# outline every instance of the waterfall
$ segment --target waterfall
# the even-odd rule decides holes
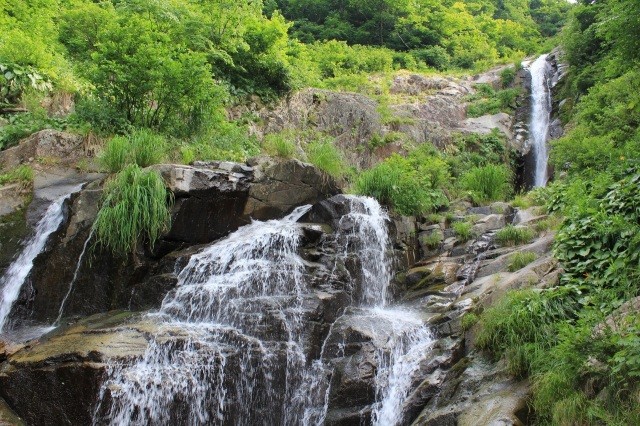
[[[33,262],[38,255],[42,252],[50,235],[57,230],[64,218],[63,204],[71,195],[79,190],[82,186],[77,186],[70,193],[60,197],[53,201],[47,209],[44,215],[39,221],[36,226],[34,234],[26,244],[23,250],[16,260],[11,264],[4,275],[0,280],[1,295],[0,304],[0,332],[7,326],[8,319],[12,306],[18,298],[22,287],[33,266]]]
[[[543,55],[538,58],[528,67],[531,74],[531,92],[532,108],[530,126],[530,134],[535,161],[534,186],[539,187],[545,186],[547,181],[547,168],[548,160],[547,141],[549,133],[549,127],[551,108],[551,98],[547,76],[548,64],[546,60],[547,55]]]
[[[360,262],[360,268],[362,295],[359,302],[363,309],[358,321],[379,328],[384,324],[388,330],[386,342],[378,346],[375,355],[378,363],[375,380],[376,388],[376,402],[373,407],[372,418],[373,424],[381,426],[391,426],[403,423],[403,404],[412,389],[416,375],[420,373],[419,364],[425,360],[434,341],[433,334],[418,311],[390,306],[390,297],[388,288],[392,278],[391,253],[392,249],[387,227],[389,216],[375,199],[368,197],[350,197],[351,211],[340,219],[340,228],[345,252],[344,257],[350,251],[354,253]]]
[[[94,416],[95,424],[183,424],[196,425],[229,423],[231,418],[238,425],[300,424],[304,418],[308,424],[319,424],[325,399],[326,381],[316,376],[323,372],[316,363],[307,367],[303,343],[304,333],[302,318],[303,293],[309,291],[303,276],[304,260],[297,254],[302,228],[296,222],[311,206],[304,206],[297,209],[284,219],[253,223],[241,228],[226,238],[211,245],[192,257],[186,267],[180,272],[177,287],[164,298],[159,312],[147,315],[147,320],[155,322],[158,326],[143,357],[132,364],[110,365]]]
[[[138,360],[110,360],[94,412],[94,424],[148,424],[321,425],[325,421],[329,400],[329,381],[332,365],[325,357],[324,343],[317,359],[311,359],[307,342],[308,324],[304,321],[305,301],[313,292],[306,262],[299,254],[303,225],[296,223],[311,207],[304,205],[282,220],[256,221],[197,252],[179,273],[177,286],[166,295],[158,312],[146,314],[140,326],[150,342],[145,352]],[[358,259],[351,272],[355,320],[370,325],[372,331],[385,330],[375,355],[378,365],[375,381],[376,400],[372,415],[376,424],[394,425],[402,421],[404,405],[433,341],[431,333],[418,312],[390,306],[388,287],[392,276],[390,257],[392,246],[387,230],[389,216],[373,198],[349,196],[350,212],[341,217],[335,235],[337,246],[336,260]],[[333,334],[333,323],[327,335]]]
[[[94,233],[94,229],[92,228],[84,244],[80,255],[71,281],[69,285],[69,288],[62,301],[60,306],[58,315],[54,323],[55,325],[59,324],[62,318],[63,313],[65,304],[72,291],[74,285],[76,280],[86,252],[89,243]]]

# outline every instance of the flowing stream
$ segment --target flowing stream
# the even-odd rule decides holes
[[[144,319],[149,325],[149,346],[142,357],[132,362],[111,362],[94,413],[94,424],[151,424],[318,425],[324,423],[328,405],[330,366],[321,358],[310,360],[306,342],[308,323],[303,321],[305,299],[312,291],[305,270],[305,261],[299,254],[303,225],[296,223],[311,207],[304,205],[283,219],[251,223],[194,255],[179,273],[177,287],[167,294],[158,312],[147,314]],[[388,286],[392,275],[391,246],[387,231],[388,216],[374,199],[350,196],[351,212],[342,217],[336,237],[342,251],[337,256],[355,256],[360,262],[362,283],[351,283],[354,290],[353,305],[362,311],[362,320],[385,323],[391,332],[377,351],[376,402],[372,415],[376,424],[393,425],[402,421],[402,404],[409,392],[420,361],[426,357],[433,338],[418,312],[389,306]]]
[[[8,318],[13,305],[18,298],[22,287],[33,266],[33,262],[45,247],[48,239],[51,234],[56,231],[64,219],[63,203],[74,193],[78,191],[82,186],[74,187],[71,193],[61,196],[51,203],[47,209],[44,215],[39,221],[36,226],[34,234],[26,244],[22,252],[10,266],[2,278],[0,278],[0,331],[3,331],[8,325]]]
[[[535,161],[534,186],[539,187],[545,186],[548,178],[547,174],[548,156],[547,142],[549,133],[549,127],[551,108],[551,96],[549,88],[547,55],[542,55],[533,62],[529,67],[531,75],[531,90],[532,108],[530,126],[530,132]]]

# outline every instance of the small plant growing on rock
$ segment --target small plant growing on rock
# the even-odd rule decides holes
[[[97,243],[109,249],[116,255],[126,255],[134,250],[140,238],[144,238],[152,245],[169,226],[170,218],[170,209],[167,202],[168,196],[163,179],[156,171],[140,169],[137,165],[133,164],[127,166],[112,179],[108,181],[105,187],[102,204],[93,226]]]
[[[21,165],[16,168],[11,170],[6,173],[0,175],[0,185],[11,183],[19,183],[20,185],[25,187],[30,186],[33,181],[34,175],[32,168],[26,165]]]
[[[517,227],[512,225],[508,225],[500,230],[496,233],[496,240],[499,244],[509,246],[518,245],[530,242],[534,236],[533,232],[529,228]]]
[[[463,189],[469,192],[474,203],[484,203],[494,201],[501,201],[507,198],[510,194],[512,190],[510,169],[503,165],[487,165],[480,167],[475,167],[462,176],[460,184]]]
[[[431,250],[433,250],[439,247],[442,241],[442,237],[439,232],[434,232],[430,234],[420,238],[421,242],[428,248]]]
[[[150,165],[159,163],[164,159],[167,149],[166,139],[162,136],[146,129],[133,131],[129,136],[116,136],[109,141],[99,158],[100,165],[111,173],[116,173],[123,169],[127,164],[135,164],[141,167],[146,167]]]
[[[309,162],[336,179],[342,178],[346,169],[342,155],[338,149],[333,144],[330,140],[325,141],[318,141],[310,143],[307,147],[307,159]]]
[[[467,312],[461,319],[461,327],[463,331],[466,331],[470,329],[479,321],[479,316],[472,312]]]
[[[294,142],[289,139],[286,135],[277,133],[279,134],[272,134],[266,135],[263,144],[263,148],[266,153],[272,156],[275,156],[283,158],[293,158],[296,151],[296,147]]]
[[[521,269],[537,259],[537,255],[532,252],[528,252],[519,252],[515,253],[511,256],[508,268],[509,272],[514,272]]]
[[[465,242],[472,238],[472,223],[468,222],[453,222],[452,227],[456,236],[460,241]]]

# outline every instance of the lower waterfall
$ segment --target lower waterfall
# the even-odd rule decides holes
[[[63,203],[74,193],[81,189],[81,185],[73,188],[71,192],[60,197],[53,201],[49,206],[42,217],[36,225],[34,235],[27,241],[23,250],[13,263],[9,267],[4,276],[0,278],[0,332],[7,328],[9,315],[14,304],[18,298],[23,285],[32,269],[34,260],[44,249],[50,235],[58,229],[64,219]]]
[[[149,346],[141,358],[128,362],[110,362],[94,412],[94,424],[277,425],[320,425],[325,423],[330,389],[331,363],[324,357],[324,346],[315,356],[309,346],[304,314],[307,295],[313,291],[310,277],[305,273],[308,263],[299,253],[304,225],[297,222],[312,207],[303,205],[283,219],[252,223],[192,255],[188,263],[179,273],[177,286],[166,295],[158,312],[147,314],[142,322],[149,324]],[[365,197],[348,197],[351,210],[341,218],[335,237],[339,247],[335,258],[353,256],[359,260],[360,272],[351,284],[351,309],[359,311],[352,319],[377,329],[380,323],[389,333],[377,344],[376,399],[370,419],[377,425],[393,425],[402,422],[403,402],[411,389],[421,361],[427,356],[433,338],[419,313],[390,305],[388,287],[392,274],[391,245],[387,230],[388,216],[376,201]]]

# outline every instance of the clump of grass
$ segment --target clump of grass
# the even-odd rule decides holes
[[[551,229],[558,227],[560,220],[554,216],[550,216],[546,218],[539,221],[535,223],[534,228],[537,233],[545,232]]]
[[[99,158],[100,165],[111,173],[116,173],[123,169],[127,164],[135,164],[141,167],[146,167],[150,165],[159,163],[165,158],[167,150],[167,143],[165,138],[161,135],[152,132],[146,129],[133,131],[129,136],[117,136],[112,138],[107,144]]]
[[[26,165],[21,165],[3,174],[0,174],[0,185],[11,183],[18,183],[24,186],[29,186],[33,182],[34,176],[33,169]]]
[[[431,250],[433,250],[439,247],[442,241],[442,237],[439,232],[433,232],[433,233],[420,237],[421,242],[428,248]]]
[[[511,176],[510,170],[505,165],[487,165],[480,167],[475,167],[462,176],[460,183],[461,187],[470,193],[475,203],[484,203],[494,201],[501,201],[506,199],[512,191]]]
[[[123,169],[129,160],[130,154],[130,146],[127,138],[120,136],[116,136],[107,143],[98,160],[101,166],[111,173],[116,173]]]
[[[469,241],[472,237],[472,223],[468,222],[464,222],[455,222],[451,225],[454,231],[457,238],[463,242]]]
[[[509,272],[514,272],[521,269],[537,259],[536,253],[524,251],[526,252],[521,252],[515,253],[511,256],[508,268]]]
[[[462,316],[461,321],[461,327],[463,331],[466,331],[470,329],[479,321],[479,316],[472,312],[469,312]]]
[[[279,133],[274,133],[265,136],[263,146],[264,151],[269,155],[284,158],[293,158],[296,151],[296,144],[288,138],[285,134]]]
[[[436,224],[441,222],[441,221],[446,218],[442,215],[437,213],[432,213],[425,216],[425,218],[426,222],[430,224]]]
[[[129,137],[131,148],[131,162],[141,167],[145,167],[159,163],[164,159],[167,149],[167,141],[163,136],[152,132],[146,129],[134,131]]]
[[[509,246],[518,245],[530,242],[534,236],[533,232],[528,228],[520,227],[516,227],[512,225],[508,225],[500,230],[496,233],[496,241],[500,244]]]
[[[162,233],[167,230],[170,222],[170,208],[167,202],[168,198],[167,191],[161,176],[156,171],[140,169],[137,165],[132,164],[124,167],[113,179],[109,180],[105,187],[101,208],[93,225],[97,243],[112,251],[116,255],[126,255],[135,249],[139,240],[144,237],[152,246]]]
[[[329,141],[318,141],[310,143],[307,147],[307,159],[309,162],[336,179],[342,178],[345,173],[346,168],[340,151]]]
[[[517,194],[511,202],[512,207],[521,209],[525,209],[531,206],[532,204],[531,200],[528,196],[528,194]]]

